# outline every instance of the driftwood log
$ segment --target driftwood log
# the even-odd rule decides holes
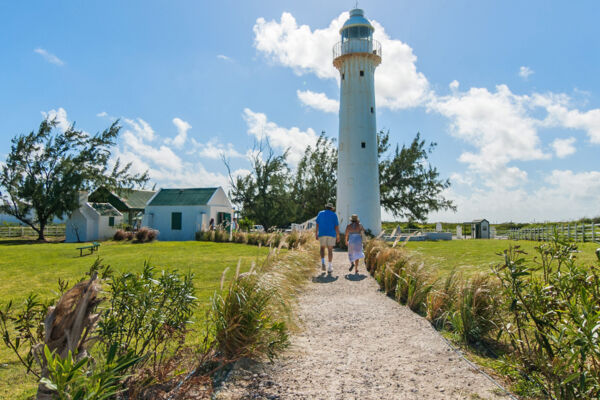
[[[94,273],[89,280],[80,282],[63,294],[56,305],[49,308],[45,323],[45,343],[38,345],[37,352],[42,368],[42,378],[48,378],[48,372],[43,350],[45,345],[64,359],[70,350],[77,360],[87,355],[87,346],[91,338],[90,334],[98,323],[99,315],[94,313],[101,300],[98,295],[100,290],[100,286],[97,279],[97,273]],[[54,393],[42,384],[39,384],[37,394],[37,400],[49,400],[54,398]]]

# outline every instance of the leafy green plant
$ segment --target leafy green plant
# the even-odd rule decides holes
[[[47,371],[47,377],[42,378],[40,382],[51,393],[52,397],[61,400],[100,400],[112,398],[124,390],[123,383],[127,376],[126,371],[140,361],[142,357],[136,356],[132,351],[117,355],[118,345],[114,344],[109,347],[103,360],[92,360],[89,356],[75,357],[70,350],[64,359],[49,350],[48,346],[44,346],[44,354]]]
[[[596,266],[582,266],[577,264],[574,255],[576,245],[562,241],[556,236],[553,241],[543,244],[536,248],[537,255],[535,264],[526,262],[519,247],[512,247],[504,252],[504,263],[493,269],[502,286],[503,304],[502,331],[507,337],[514,350],[511,357],[520,370],[540,387],[548,397],[564,399],[595,398],[600,397],[600,345],[598,337],[600,333],[600,269]]]
[[[9,301],[0,311],[0,333],[4,343],[17,357],[22,364],[26,367],[27,373],[31,373],[39,379],[41,376],[41,365],[37,362],[40,358],[36,351],[40,343],[44,343],[44,320],[48,311],[48,307],[53,302],[40,302],[36,294],[30,294],[25,301],[23,308],[19,310],[15,309],[12,301]]]
[[[107,282],[111,294],[106,307],[102,312],[102,317],[98,325],[98,335],[107,348],[115,342],[119,345],[120,351],[131,351],[138,356],[147,356],[155,369],[180,349],[184,342],[188,324],[196,304],[193,283],[193,274],[181,274],[176,271],[155,273],[154,268],[146,262],[143,270],[140,274],[126,273],[115,276]]]

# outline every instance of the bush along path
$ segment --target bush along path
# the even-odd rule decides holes
[[[334,273],[330,276],[317,274],[299,298],[298,311],[300,322],[300,331],[291,337],[291,348],[273,363],[239,362],[213,397],[219,399],[494,399],[507,398],[493,383],[458,356],[426,320],[399,304],[379,290],[377,282],[368,276],[362,263],[358,274],[348,272],[347,252],[335,252],[334,257]]]

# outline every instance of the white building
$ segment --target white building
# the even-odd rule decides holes
[[[381,216],[376,127],[374,76],[375,69],[381,62],[381,45],[373,37],[374,28],[364,16],[363,9],[352,9],[350,13],[350,17],[340,30],[341,41],[333,47],[333,63],[340,73],[340,96],[337,195],[337,211],[341,229],[344,230],[352,214],[358,215],[364,227],[374,234],[379,234],[381,230]]]
[[[79,193],[79,208],[73,212],[66,222],[66,242],[86,242],[111,239],[114,235],[123,218],[122,214],[109,203],[88,202],[88,193],[84,191]]]
[[[214,224],[218,226],[230,221],[233,213],[233,208],[222,187],[212,188],[168,189],[161,189],[148,201],[143,219],[142,225],[159,231],[159,240],[168,241],[180,241],[195,240],[196,232],[209,229],[210,220],[214,219]]]

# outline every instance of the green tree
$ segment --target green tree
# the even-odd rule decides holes
[[[293,182],[292,195],[294,205],[296,209],[296,222],[303,222],[313,217],[329,202],[335,203],[336,193],[337,149],[333,140],[325,137],[325,132],[322,132],[314,146],[307,147],[303,156],[298,165]]]
[[[262,225],[267,229],[273,227],[287,225],[291,220],[293,212],[290,185],[290,171],[286,161],[288,153],[287,151],[280,155],[275,155],[268,141],[258,145],[250,159],[252,172],[244,176],[233,177],[229,163],[226,159],[223,159],[229,173],[231,188],[229,195],[232,201],[240,207],[242,215]]]
[[[378,144],[381,205],[397,217],[403,217],[413,220],[424,221],[430,212],[449,209],[456,210],[454,203],[450,200],[445,199],[442,194],[443,190],[450,187],[450,181],[446,179],[440,179],[438,170],[429,163],[428,157],[435,148],[437,144],[433,142],[427,145],[418,132],[408,148],[404,144],[400,150],[397,145],[395,150],[390,156],[386,157],[390,146],[389,141],[389,132],[379,131],[378,136]]]
[[[107,166],[121,127],[117,120],[103,132],[92,135],[76,129],[74,124],[62,133],[56,129],[57,124],[56,120],[43,120],[37,131],[14,137],[11,142],[11,150],[0,172],[0,186],[4,200],[0,207],[0,211],[13,216],[36,231],[38,235],[38,240],[45,240],[44,229],[54,217],[63,217],[78,208],[78,192],[82,190],[90,190],[101,185],[113,189],[143,186],[148,180],[148,173],[136,174],[130,172],[131,162],[123,167],[117,158],[112,169]]]

